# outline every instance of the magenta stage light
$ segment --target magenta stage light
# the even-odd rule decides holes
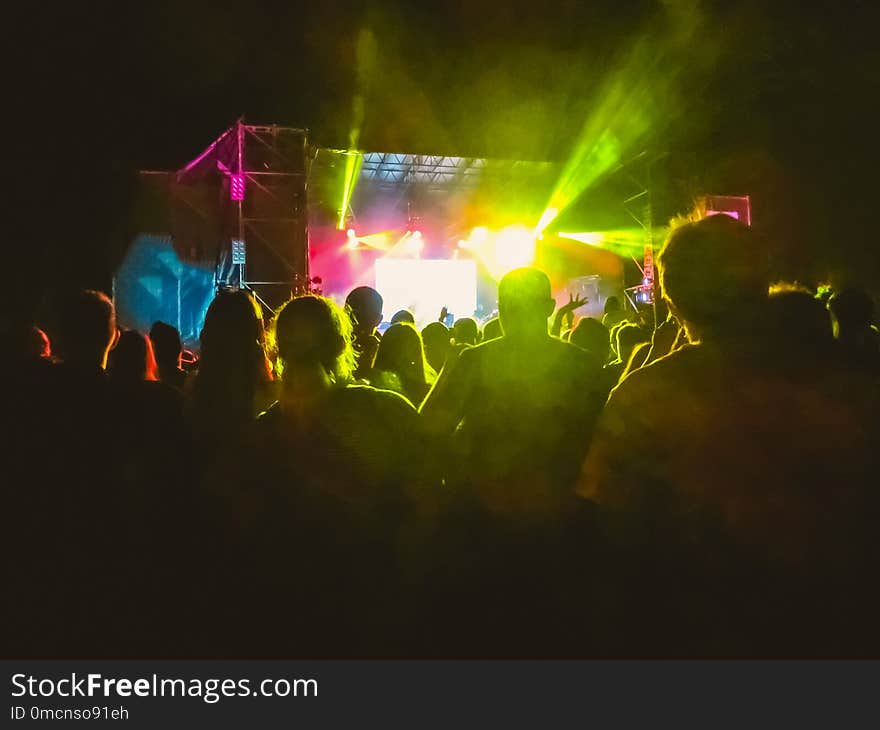
[[[733,196],[727,195],[707,195],[704,199],[704,203],[707,217],[712,215],[723,214],[727,215],[750,227],[751,225],[751,214],[750,197],[746,195]]]
[[[245,175],[240,173],[238,174],[232,174],[230,177],[230,199],[234,201],[241,201],[244,199],[245,191]]]
[[[739,211],[710,210],[706,210],[706,216],[708,217],[716,215],[726,215],[731,217],[739,221]]]

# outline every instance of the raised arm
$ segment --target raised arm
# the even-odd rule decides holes
[[[587,298],[582,299],[570,293],[570,298],[568,303],[558,309],[554,317],[551,329],[551,335],[554,337],[560,337],[563,322],[568,315],[573,315],[574,311],[588,302]]]

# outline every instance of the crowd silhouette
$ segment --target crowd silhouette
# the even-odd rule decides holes
[[[4,504],[6,548],[4,654],[22,658],[215,658],[876,657],[880,651],[877,611],[880,345],[872,299],[862,290],[845,288],[823,297],[805,287],[771,282],[765,244],[754,230],[720,215],[674,227],[658,259],[663,302],[642,312],[610,297],[602,319],[574,318],[582,299],[556,309],[547,275],[534,268],[516,269],[499,281],[497,319],[431,323],[420,332],[410,312],[397,312],[382,337],[383,301],[369,286],[352,290],[344,308],[318,295],[291,298],[269,321],[249,291],[220,291],[207,311],[196,367],[183,368],[179,332],[159,321],[146,333],[118,330],[112,301],[99,291],[81,291],[59,302],[52,326],[9,327],[5,333]]]

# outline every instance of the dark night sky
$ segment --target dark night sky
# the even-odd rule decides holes
[[[806,9],[803,3],[672,2],[467,0],[452,2],[252,2],[156,0],[148,3],[101,2],[18,9],[8,18],[6,117],[15,123],[8,141],[16,167],[14,264],[22,281],[106,286],[107,274],[122,251],[133,170],[175,168],[188,160],[242,113],[250,121],[310,127],[315,143],[346,147],[356,80],[356,39],[359,29],[370,28],[375,34],[381,67],[368,91],[361,148],[516,158],[564,159],[603,79],[636,37],[674,32],[656,21],[665,5],[702,7],[705,30],[691,50],[695,62],[713,55],[712,65],[685,78],[676,116],[651,142],[668,152],[666,171],[672,193],[694,184],[752,193],[757,216],[789,262],[791,275],[880,277],[880,248],[873,229],[878,163],[875,134],[880,74],[875,38],[877,14],[873,3],[844,2]]]

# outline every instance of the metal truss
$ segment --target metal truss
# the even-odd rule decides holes
[[[222,133],[202,154],[176,173],[177,184],[184,186],[199,184],[203,180],[220,179],[221,197],[228,201],[232,218],[224,228],[236,239],[247,243],[247,264],[238,264],[238,285],[251,289],[266,307],[273,310],[291,294],[309,289],[307,187],[309,156],[307,130],[288,127],[245,124],[240,118],[234,125]],[[229,194],[232,184],[243,180],[241,199]],[[217,242],[222,250],[232,245],[230,240]]]
[[[308,155],[306,130],[288,127],[249,125],[239,122],[239,172],[245,176],[245,195],[238,207],[240,237],[249,244],[251,254],[246,277],[242,270],[242,284],[252,289],[266,307],[274,309],[292,293],[303,293],[309,289],[308,254],[308,219],[306,193]]]
[[[467,188],[476,186],[480,180],[488,176],[508,175],[520,171],[540,171],[550,167],[552,163],[490,160],[482,158],[460,157],[373,152],[365,152],[358,179],[387,187],[416,185],[429,189]]]
[[[486,159],[438,156],[428,156],[372,152],[363,154],[363,162],[360,172],[360,180],[395,186],[402,184],[418,184],[430,187],[444,187],[453,184],[457,186],[467,185],[478,181],[482,170],[486,167]]]
[[[629,216],[643,229],[645,237],[642,263],[632,257],[641,272],[642,280],[639,285],[625,289],[625,294],[634,311],[638,309],[636,301],[653,304],[655,296],[655,284],[653,209],[650,185],[650,170],[652,159],[647,156],[647,151],[643,151],[639,155],[618,167],[618,171],[623,170],[639,191],[622,202],[622,206]]]

